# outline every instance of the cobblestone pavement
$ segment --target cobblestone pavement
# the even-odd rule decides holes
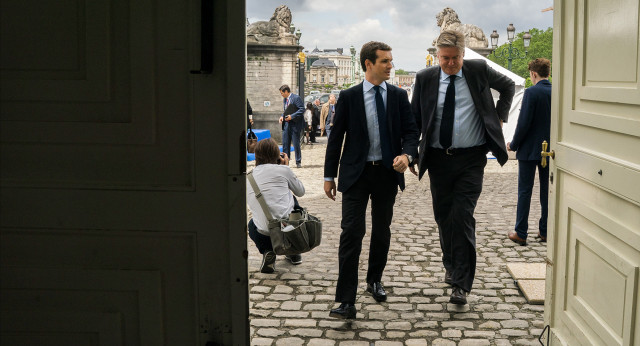
[[[388,294],[388,302],[378,303],[364,291],[370,229],[368,224],[360,264],[356,320],[348,321],[329,318],[328,311],[338,305],[334,300],[338,271],[337,257],[340,231],[341,193],[334,202],[326,197],[323,190],[323,166],[327,138],[321,137],[318,144],[303,147],[303,168],[292,168],[305,185],[306,193],[299,203],[323,221],[323,240],[320,246],[303,256],[303,263],[296,267],[278,255],[275,274],[263,274],[259,272],[261,256],[249,239],[250,331],[252,345],[377,345],[539,345],[537,339],[543,329],[543,305],[529,305],[506,269],[506,264],[512,262],[543,262],[546,255],[546,245],[534,240],[540,211],[536,182],[531,209],[529,246],[518,246],[507,239],[507,232],[514,228],[517,197],[517,162],[511,159],[503,168],[494,160],[488,160],[483,190],[476,209],[477,267],[474,285],[468,297],[469,305],[459,306],[448,303],[451,288],[443,282],[444,274],[436,224],[434,220],[427,176],[421,181],[407,171],[407,188],[397,196],[391,228],[392,236],[387,265],[382,280]],[[247,170],[254,168],[251,161]]]

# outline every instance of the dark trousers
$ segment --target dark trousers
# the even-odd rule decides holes
[[[363,237],[366,232],[365,214],[369,198],[371,199],[371,206],[372,226],[366,282],[371,283],[381,281],[382,274],[386,265],[391,236],[390,229],[393,213],[393,208],[398,187],[394,171],[381,165],[373,166],[368,163],[358,181],[343,194],[342,205],[342,215],[339,251],[339,274],[336,291],[335,301],[345,303],[355,303],[358,283],[358,269]]]
[[[316,122],[312,122],[310,134],[309,133],[310,141],[312,142],[316,142],[316,134],[317,126],[318,126]]]
[[[249,236],[252,240],[261,254],[263,254],[268,251],[273,251],[271,240],[269,236],[259,233],[253,219],[251,219],[248,224],[248,232]]]
[[[445,269],[451,273],[453,284],[469,292],[472,286],[475,274],[476,264],[475,220],[474,211],[482,189],[484,169],[487,161],[486,150],[477,150],[448,156],[443,150],[430,149],[428,154],[427,161],[435,219],[439,230],[440,242],[443,255],[442,259]]]
[[[295,128],[291,122],[285,122],[282,135],[283,153],[286,153],[291,160],[290,151],[290,147],[293,143],[296,159],[296,164],[301,163],[301,148],[300,144],[301,132]]]
[[[518,200],[515,229],[519,237],[526,240],[528,233],[528,222],[532,193],[535,178],[536,166],[538,171],[540,186],[540,194],[541,216],[539,223],[539,230],[541,235],[546,237],[547,231],[548,199],[549,166],[542,168],[539,160],[534,161],[526,160],[518,160],[519,169],[518,176]]]

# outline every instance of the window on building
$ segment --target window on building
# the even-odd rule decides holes
[[[334,78],[332,75],[330,78],[330,82],[333,83],[334,83]]]
[[[321,82],[324,83],[325,81],[325,76],[322,76],[321,78]]]

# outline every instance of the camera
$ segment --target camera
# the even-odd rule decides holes
[[[284,153],[280,153],[279,160],[278,159],[278,164],[284,164]]]

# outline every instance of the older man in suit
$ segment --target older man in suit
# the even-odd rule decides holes
[[[328,197],[335,200],[336,186],[334,179],[339,171],[338,191],[342,192],[342,214],[339,253],[339,275],[336,291],[335,301],[341,303],[339,307],[330,311],[330,317],[353,319],[356,315],[355,301],[358,283],[358,265],[364,236],[366,231],[365,214],[369,198],[371,202],[372,225],[367,276],[367,289],[376,301],[386,301],[386,293],[381,282],[390,244],[390,227],[397,190],[405,187],[404,172],[417,154],[418,132],[414,122],[406,91],[384,82],[389,79],[392,66],[391,47],[381,42],[367,42],[359,52],[362,68],[365,72],[365,79],[362,83],[341,92],[336,107],[332,132],[326,149],[324,190]]]
[[[280,93],[283,98],[283,110],[287,109],[289,105],[295,105],[298,109],[291,114],[281,116],[279,121],[283,126],[282,141],[283,151],[289,158],[291,144],[293,143],[295,154],[297,168],[301,168],[301,157],[300,138],[304,125],[304,118],[303,116],[305,108],[302,98],[296,94],[291,93],[291,91],[288,85],[282,85],[279,89]]]
[[[539,58],[529,62],[528,67],[533,86],[525,90],[521,109],[513,139],[507,146],[508,150],[515,151],[519,169],[518,180],[518,200],[516,217],[515,232],[509,232],[508,238],[521,245],[525,245],[528,233],[528,220],[536,167],[538,171],[540,186],[541,217],[539,221],[539,228],[538,237],[542,242],[546,241],[547,229],[548,199],[549,167],[541,167],[541,143],[545,141],[550,142],[551,85],[548,79],[551,66],[549,59]]]
[[[456,304],[466,304],[466,297],[473,284],[476,264],[474,209],[482,190],[484,168],[487,162],[486,154],[490,150],[502,166],[508,158],[501,128],[503,121],[507,121],[509,109],[516,88],[512,80],[490,68],[483,60],[468,60],[463,62],[465,37],[458,31],[445,30],[435,39],[438,52],[439,65],[418,72],[412,99],[412,110],[422,136],[419,148],[419,179],[428,170],[435,218],[439,231],[445,275],[444,281],[453,286],[450,301]],[[500,98],[495,107],[490,88],[500,92]],[[417,174],[413,165],[411,171]]]

